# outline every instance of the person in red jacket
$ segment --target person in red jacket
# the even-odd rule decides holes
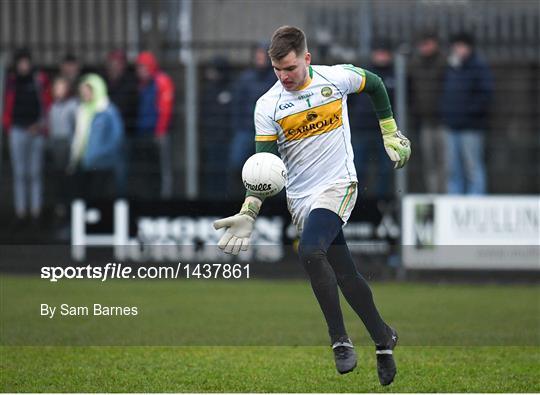
[[[174,98],[174,85],[170,77],[160,69],[155,56],[150,52],[142,52],[137,59],[137,74],[139,81],[139,103],[136,127],[138,140],[154,140],[158,149],[161,178],[160,197],[168,200],[172,195],[172,165],[169,134],[171,123]]]
[[[19,221],[24,221],[27,217],[29,210],[33,220],[40,219],[43,201],[43,160],[45,145],[47,113],[52,101],[49,80],[45,74],[33,68],[30,51],[21,48],[15,53],[13,72],[8,74],[6,86],[4,111],[2,120],[4,129],[9,135],[9,145],[12,164],[15,214]]]

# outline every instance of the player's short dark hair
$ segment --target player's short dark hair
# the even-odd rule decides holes
[[[282,59],[288,55],[292,50],[297,55],[303,54],[307,49],[307,43],[305,34],[301,29],[291,26],[282,26],[273,33],[268,53],[271,59],[278,60]]]

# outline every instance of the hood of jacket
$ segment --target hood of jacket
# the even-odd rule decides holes
[[[88,74],[82,79],[81,84],[86,84],[90,86],[92,90],[93,96],[91,101],[82,103],[84,107],[88,110],[92,112],[101,111],[105,109],[109,102],[108,97],[106,84],[102,77],[96,74]]]
[[[159,70],[159,65],[156,58],[154,54],[148,51],[143,51],[145,52],[141,52],[137,58],[137,64],[140,64],[146,66],[149,72],[152,76],[155,76]]]

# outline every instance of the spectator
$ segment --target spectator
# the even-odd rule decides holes
[[[201,111],[200,120],[201,140],[203,152],[202,168],[203,178],[202,189],[204,198],[217,199],[227,190],[227,169],[224,165],[227,161],[228,152],[222,148],[228,145],[231,134],[231,125],[230,121],[232,98],[230,87],[231,70],[228,61],[222,57],[216,57],[205,71],[204,76],[204,83],[202,92],[200,109]]]
[[[119,113],[115,105],[110,102],[107,95],[106,85],[103,79],[95,74],[88,74],[83,78],[79,88],[82,102],[77,112],[76,129],[71,149],[70,166],[70,172],[75,174],[75,184],[78,194],[87,199],[110,197],[119,193],[121,171],[124,137],[124,127]]]
[[[53,97],[54,101],[51,107],[48,118],[49,134],[49,146],[52,154],[54,174],[56,189],[55,193],[56,201],[55,213],[58,219],[64,218],[66,214],[66,209],[69,197],[67,188],[68,182],[66,177],[70,154],[70,148],[75,130],[77,109],[79,104],[77,98],[73,97],[70,91],[70,84],[68,80],[62,76],[58,76],[54,81],[53,86]]]
[[[76,88],[79,84],[80,80],[81,66],[77,57],[71,53],[67,53],[63,59],[60,65],[60,75],[66,79],[70,84],[72,88],[71,90],[74,95],[76,95]]]
[[[142,52],[137,59],[137,73],[139,80],[139,100],[137,122],[137,138],[143,144],[157,147],[159,159],[161,180],[160,197],[167,200],[172,197],[173,178],[172,173],[172,162],[169,131],[171,124],[172,112],[174,101],[174,86],[170,77],[159,69],[158,63],[154,55],[149,52]]]
[[[365,94],[349,96],[350,103],[349,105],[355,166],[359,183],[362,187],[369,185],[368,176],[369,165],[374,162],[377,176],[376,187],[374,193],[369,193],[379,198],[386,198],[391,192],[392,168],[393,164],[388,159],[384,146],[381,142],[379,121],[373,111],[369,96]],[[384,81],[390,100],[394,97],[395,83],[393,56],[391,43],[386,40],[382,40],[374,43],[371,54],[371,64],[366,68],[379,76]]]
[[[112,51],[107,55],[105,73],[109,98],[114,103],[119,111],[123,121],[125,132],[127,138],[125,147],[125,151],[122,156],[124,160],[121,170],[122,175],[119,179],[125,183],[119,185],[119,194],[124,196],[127,192],[128,166],[131,142],[134,136],[136,130],[135,126],[137,117],[138,95],[137,78],[132,68],[128,67],[127,58],[125,52],[121,50]]]
[[[138,100],[137,79],[132,69],[128,67],[126,55],[122,50],[116,50],[111,52],[107,55],[105,75],[109,97],[119,110],[123,120],[127,137],[134,135],[136,121]]]
[[[447,136],[447,155],[449,166],[449,177],[447,187],[448,192],[452,194],[484,194],[486,190],[486,181],[484,161],[484,137],[487,127],[487,120],[489,107],[493,89],[493,82],[491,72],[488,66],[476,53],[472,36],[462,33],[451,38],[451,50],[445,74],[441,104],[441,113]]]
[[[228,181],[230,186],[229,191],[233,196],[239,196],[243,194],[244,188],[241,181],[241,170],[247,158],[254,153],[254,124],[253,117],[255,104],[259,97],[272,87],[276,81],[276,77],[272,69],[267,53],[267,46],[259,45],[254,51],[253,67],[243,72],[234,83],[232,93],[232,122],[233,138],[230,145],[229,160],[229,172],[231,179]]]
[[[14,59],[14,71],[8,75],[3,120],[4,130],[9,131],[9,145],[13,171],[14,191],[14,202],[16,216],[20,223],[27,218],[29,205],[31,215],[34,220],[38,220],[41,214],[43,202],[43,156],[45,145],[46,123],[46,115],[51,102],[49,81],[45,74],[33,68],[30,52],[24,49],[16,51]],[[28,205],[28,196],[30,201]]]
[[[410,65],[411,102],[412,112],[419,128],[420,140],[423,162],[423,172],[425,179],[425,188],[427,193],[446,193],[447,169],[445,138],[444,130],[441,123],[438,105],[442,92],[442,85],[446,63],[445,57],[441,52],[437,35],[427,31],[419,39],[417,43],[417,54],[413,58]]]

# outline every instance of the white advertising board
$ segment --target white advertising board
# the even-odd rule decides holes
[[[474,196],[470,197],[441,195],[408,195],[403,199],[402,212],[402,227],[403,263],[405,267],[417,269],[492,269],[515,270],[540,270],[540,196]]]

